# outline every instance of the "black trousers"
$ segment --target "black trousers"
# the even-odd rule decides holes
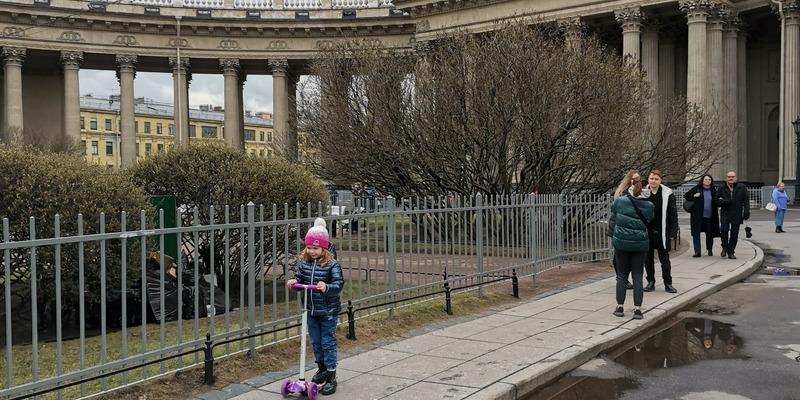
[[[721,233],[722,248],[726,250],[726,252],[730,254],[734,254],[736,246],[738,242],[738,237],[740,228],[740,224],[731,224],[727,222],[723,222],[720,229]]]
[[[658,238],[651,238],[650,246],[645,259],[645,264],[646,278],[648,283],[655,283],[654,253],[657,253],[661,266],[663,280],[666,285],[672,285],[671,268],[671,264],[668,251],[664,247],[660,237]]]
[[[642,279],[643,275],[644,259],[647,252],[631,252],[615,250],[614,254],[617,274],[616,279],[616,299],[618,305],[623,305],[625,300],[627,283],[629,274],[633,276],[632,282],[634,287],[633,291],[634,305],[641,306],[643,299],[643,286]]]

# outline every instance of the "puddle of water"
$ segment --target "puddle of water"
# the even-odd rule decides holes
[[[566,375],[554,383],[524,398],[526,400],[540,399],[549,400],[560,400],[588,398],[603,400],[620,398],[625,391],[639,387],[635,377],[640,378],[649,371],[657,369],[678,367],[705,360],[745,358],[739,353],[744,341],[734,333],[733,325],[702,318],[683,318],[666,329],[641,341],[624,351],[612,361],[601,359],[595,359]],[[709,309],[707,312],[717,313],[722,310]]]

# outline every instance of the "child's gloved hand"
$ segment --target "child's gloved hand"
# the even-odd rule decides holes
[[[323,293],[327,291],[327,286],[325,282],[320,281],[320,282],[317,283],[317,287],[319,291]]]
[[[287,288],[289,288],[291,289],[294,284],[298,282],[297,281],[296,279],[288,279],[286,283]]]

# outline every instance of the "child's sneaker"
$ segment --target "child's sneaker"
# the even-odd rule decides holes
[[[336,371],[332,370],[327,372],[327,381],[322,388],[321,393],[324,395],[330,395],[335,393],[337,388],[336,375]]]

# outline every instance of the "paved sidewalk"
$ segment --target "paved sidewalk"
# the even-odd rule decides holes
[[[657,285],[657,292],[645,293],[644,304],[645,316],[643,320],[632,320],[632,293],[628,292],[626,314],[624,318],[613,317],[615,278],[608,278],[525,303],[498,313],[383,346],[340,361],[337,375],[339,388],[336,394],[319,398],[352,400],[369,399],[515,399],[531,392],[536,388],[588,361],[604,351],[659,323],[687,305],[743,278],[759,267],[763,257],[761,250],[747,241],[740,241],[736,261],[717,257],[691,258],[692,250],[673,258],[673,284],[680,292],[674,295],[664,292],[663,285]],[[279,374],[273,373],[202,395],[202,399],[268,400],[281,399]]]

